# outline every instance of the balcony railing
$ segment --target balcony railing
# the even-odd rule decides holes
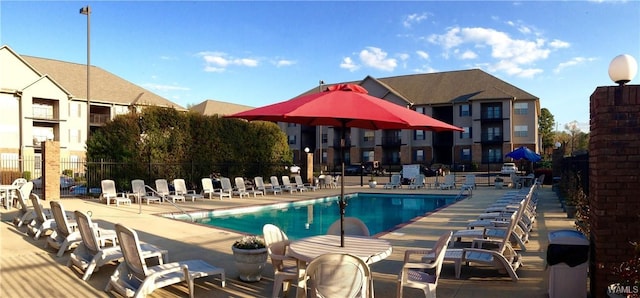
[[[400,147],[402,143],[402,141],[400,137],[394,136],[392,137],[383,137],[381,141],[381,145],[384,147]]]
[[[481,142],[486,143],[499,143],[503,142],[503,137],[502,135],[490,134],[482,134],[481,138]]]
[[[90,124],[93,125],[103,125],[107,123],[110,119],[110,114],[98,114],[92,113],[90,116]]]

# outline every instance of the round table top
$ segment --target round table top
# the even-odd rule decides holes
[[[348,253],[360,257],[368,263],[374,263],[386,258],[392,253],[392,245],[386,240],[367,237],[353,236],[344,236],[345,243],[344,247],[340,247],[340,235],[319,235],[301,239],[291,242],[288,253],[291,256],[302,261],[309,262],[321,255],[329,253]]]

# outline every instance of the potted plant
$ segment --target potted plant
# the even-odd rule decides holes
[[[245,236],[232,245],[232,249],[240,280],[250,282],[260,281],[262,272],[267,262],[268,254],[264,240],[257,236]]]
[[[496,189],[501,189],[503,186],[503,182],[504,182],[503,178],[499,177],[501,176],[496,176],[496,178],[494,180],[494,184]]]
[[[371,172],[369,181],[368,181],[370,189],[371,188],[375,188],[377,186],[377,182],[375,178],[374,171],[372,170]]]

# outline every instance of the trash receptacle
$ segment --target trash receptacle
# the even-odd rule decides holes
[[[574,230],[559,230],[548,233],[549,243],[547,250],[547,264],[549,267],[549,297],[571,297],[582,298],[587,297],[587,278],[588,266],[589,242],[583,234]]]

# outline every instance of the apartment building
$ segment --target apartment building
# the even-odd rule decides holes
[[[17,166],[19,171],[32,171],[33,178],[38,177],[41,152],[41,143],[46,140],[59,141],[61,158],[71,161],[80,161],[86,156],[85,143],[89,132],[97,130],[115,116],[151,105],[170,107],[180,110],[184,108],[152,92],[123,79],[97,66],[90,66],[90,100],[87,100],[87,65],[56,60],[20,55],[6,45],[1,45],[0,50],[0,123],[0,167],[5,171]],[[22,162],[14,161],[35,160],[28,170]],[[83,164],[78,163],[78,169],[72,169],[77,173],[83,171]]]
[[[438,163],[469,169],[476,168],[482,170],[498,168],[505,158],[505,154],[520,146],[526,146],[537,152],[539,147],[538,120],[540,109],[539,98],[479,69],[378,78],[368,76],[360,81],[339,83],[356,83],[368,90],[369,94],[463,128],[465,132],[447,132],[435,133],[428,131],[400,130],[382,130],[376,131],[352,128],[348,128],[346,141],[345,164],[355,164],[376,160],[385,165],[397,165],[415,163],[427,165]],[[280,127],[286,132],[295,160],[302,162],[305,147],[314,153],[314,164],[321,164],[325,170],[339,164],[340,136],[339,128],[322,126],[310,127],[288,123],[279,123]],[[311,87],[305,94],[318,92],[329,85]]]

